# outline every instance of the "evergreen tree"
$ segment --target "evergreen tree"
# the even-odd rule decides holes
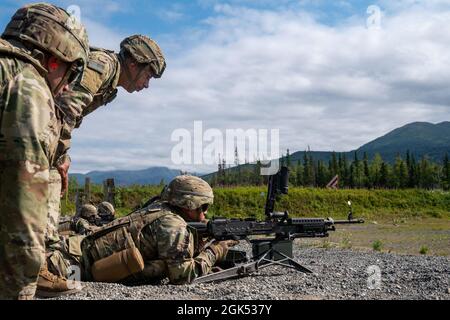
[[[287,167],[289,167],[290,169],[291,165],[291,158],[289,149],[287,149],[286,158],[286,163]]]
[[[364,184],[366,188],[371,189],[373,185],[372,183],[372,179],[370,173],[369,166],[369,162],[368,157],[366,152],[364,152],[363,164],[363,168]]]
[[[373,187],[380,188],[382,187],[381,180],[381,168],[383,161],[381,155],[378,153],[376,153],[372,162],[369,167],[370,174],[371,180]]]
[[[449,158],[448,153],[446,153],[444,158],[443,165],[443,175],[442,179],[443,183],[442,183],[444,190],[449,190],[450,188],[450,162]]]
[[[403,188],[407,187],[408,183],[408,171],[407,166],[403,159],[402,159],[400,155],[397,155],[395,163],[393,169],[393,186],[397,188]]]
[[[304,153],[304,157],[303,168],[304,166],[303,175],[303,181],[304,185],[309,187],[313,186],[313,181],[314,177],[312,168],[313,164],[311,162],[307,152]]]
[[[380,182],[380,187],[385,188],[389,188],[389,170],[388,165],[384,162],[382,162],[380,170],[380,177],[379,184]]]
[[[333,177],[338,174],[339,174],[339,165],[336,156],[336,152],[333,151],[331,160],[330,173]]]
[[[296,174],[296,186],[299,187],[304,185],[303,178],[303,165],[302,165],[300,160],[299,159],[297,163]]]

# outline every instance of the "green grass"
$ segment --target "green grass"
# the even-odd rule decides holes
[[[337,190],[306,188],[289,188],[289,194],[282,197],[277,201],[275,209],[281,211],[287,210],[292,217],[323,217],[346,218],[348,210],[347,199],[352,200],[354,216],[369,219],[390,218],[400,220],[406,218],[428,217],[439,218],[450,218],[450,193],[442,191],[432,191],[415,189],[399,190],[367,190],[363,189],[349,190]],[[264,207],[266,199],[266,187],[235,187],[231,188],[214,188],[215,200],[208,213],[208,217],[216,217],[237,218],[252,217],[260,219],[264,219]],[[120,214],[126,214],[152,197],[160,193],[162,187],[154,186],[132,186],[130,187],[116,189],[116,206]],[[66,214],[74,211],[74,205],[75,191],[71,190],[67,199],[63,199],[62,212]],[[92,186],[92,202],[97,203],[102,201],[102,189],[98,186]]]
[[[425,255],[428,253],[429,249],[427,246],[422,246],[419,252],[420,254]]]
[[[381,251],[383,246],[383,244],[381,240],[377,240],[373,242],[372,246],[373,250],[377,251]]]

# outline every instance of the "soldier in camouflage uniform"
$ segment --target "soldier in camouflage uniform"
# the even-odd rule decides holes
[[[83,239],[80,246],[81,250],[76,250],[72,242],[72,252],[79,252],[79,256],[67,254],[68,249],[64,252],[57,252],[48,259],[50,267],[54,272],[63,275],[70,265],[79,261],[83,280],[109,282],[148,281],[168,277],[172,284],[183,284],[192,282],[195,278],[210,273],[214,265],[224,259],[230,246],[236,245],[237,241],[226,241],[216,242],[204,248],[197,238],[195,230],[188,227],[186,221],[203,221],[209,205],[213,203],[213,192],[210,186],[202,179],[191,176],[177,176],[163,192],[161,198],[148,206],[123,218],[119,218]]]
[[[100,217],[99,225],[103,225],[112,222],[115,218],[115,211],[114,206],[110,203],[106,201],[102,201],[97,207],[98,213],[99,219]]]
[[[78,234],[83,235],[91,233],[99,229],[96,223],[100,220],[97,209],[94,205],[90,204],[86,204],[82,206],[80,212],[80,216],[76,218],[73,222],[73,229],[77,235]]]
[[[43,3],[23,7],[17,11],[10,21],[0,39],[0,299],[33,299],[36,289],[38,272],[45,261],[44,234],[47,222],[48,200],[49,169],[54,161],[61,128],[61,112],[54,106],[54,98],[79,76],[87,63],[89,48],[86,32],[83,26],[63,9]]]
[[[56,102],[64,112],[64,124],[58,148],[57,162],[50,172],[51,182],[49,191],[51,201],[49,207],[49,222],[46,240],[48,244],[59,241],[58,232],[58,222],[60,214],[60,197],[67,190],[68,182],[68,172],[71,160],[67,152],[70,147],[71,134],[74,129],[79,127],[84,117],[91,113],[100,107],[109,103],[114,100],[117,94],[117,87],[122,87],[129,93],[147,88],[151,78],[160,78],[165,70],[166,64],[162,51],[155,41],[143,35],[135,35],[124,39],[120,45],[121,51],[117,54],[112,51],[98,48],[91,48],[88,66],[84,73],[80,83],[75,84],[70,91],[64,92]]]

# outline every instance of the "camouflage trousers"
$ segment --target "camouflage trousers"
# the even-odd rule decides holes
[[[36,73],[28,74],[35,69],[27,68],[21,75],[14,78],[14,86],[10,85],[5,95],[10,98],[5,103],[4,96],[0,96],[0,110],[1,114],[0,131],[0,299],[33,299],[36,290],[39,271],[45,259],[44,235],[47,223],[48,207],[49,163],[56,148],[52,147],[58,142],[60,128],[50,94],[43,80],[39,82]],[[0,65],[0,70],[5,67]]]
[[[82,258],[81,243],[85,236],[81,235],[75,235],[77,236],[65,237],[61,237],[59,242],[50,244],[47,248],[46,259],[49,271],[56,275],[64,277],[71,280],[79,281],[83,279]]]
[[[58,231],[60,215],[60,206],[61,200],[60,196],[61,190],[61,176],[56,168],[51,168],[50,171],[49,187],[48,214],[48,220],[45,235],[45,240],[46,246],[48,246],[59,241],[59,235]]]
[[[44,242],[44,232],[47,220],[48,168],[37,168],[30,173],[30,164],[27,160],[19,163],[0,163],[0,272],[0,299],[16,299],[20,296],[27,297],[33,297],[36,289],[38,272],[44,260],[45,249]]]

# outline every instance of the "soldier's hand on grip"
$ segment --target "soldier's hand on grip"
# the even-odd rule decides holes
[[[232,247],[238,244],[240,242],[236,240],[224,240],[226,241],[222,241],[214,242],[210,247],[213,251],[216,257],[217,261],[222,261],[226,256],[230,247]]]

